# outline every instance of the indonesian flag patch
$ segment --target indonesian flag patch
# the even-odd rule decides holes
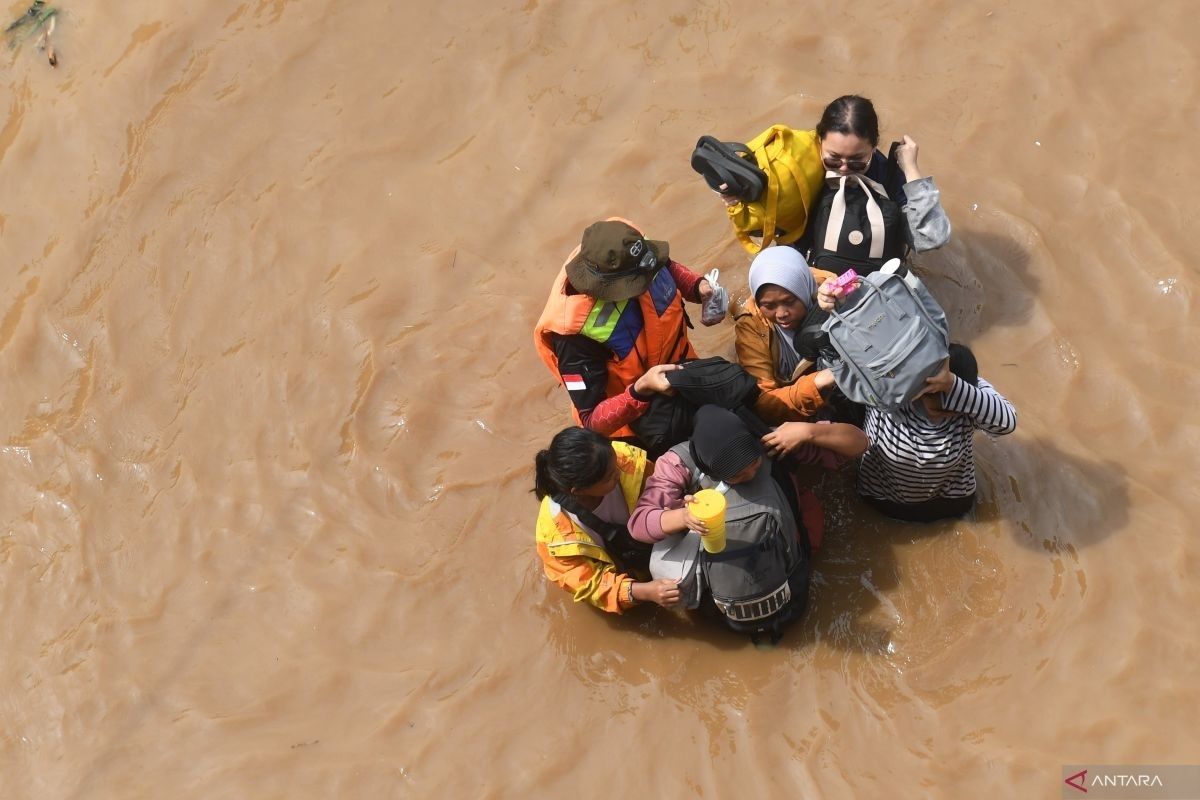
[[[575,374],[563,374],[561,377],[567,390],[570,391],[577,391],[586,389],[586,385],[581,375]]]

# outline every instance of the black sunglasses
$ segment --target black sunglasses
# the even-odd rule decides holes
[[[822,160],[825,167],[830,170],[837,170],[844,164],[851,172],[863,172],[868,166],[871,159],[848,159],[828,157],[824,157]]]

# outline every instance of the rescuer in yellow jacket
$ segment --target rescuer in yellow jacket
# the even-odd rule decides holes
[[[641,602],[653,602],[668,608],[679,602],[679,590],[674,580],[648,580],[649,546],[630,537],[626,524],[646,480],[648,460],[644,450],[621,442],[611,442],[586,428],[570,427],[555,435],[548,449],[540,451],[535,458],[535,493],[541,502],[535,529],[536,547],[548,578],[573,594],[576,602],[587,602],[605,611],[619,613]]]

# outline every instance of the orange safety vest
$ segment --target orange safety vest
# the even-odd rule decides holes
[[[555,280],[545,307],[535,327],[534,340],[539,355],[561,385],[563,382],[553,344],[553,335],[583,335],[605,345],[610,352],[605,398],[620,395],[651,367],[696,358],[696,353],[687,338],[683,299],[667,266],[660,269],[648,290],[633,299],[617,302],[599,300],[584,294],[568,294],[565,266],[581,249],[577,246],[564,263]],[[612,438],[637,437],[629,426],[624,426],[611,434]],[[577,423],[582,424],[578,411],[572,405],[572,412]]]

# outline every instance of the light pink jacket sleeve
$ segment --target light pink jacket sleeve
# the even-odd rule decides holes
[[[668,452],[656,461],[653,475],[649,477],[628,522],[628,528],[633,538],[648,543],[653,543],[662,539],[667,535],[662,529],[661,520],[664,511],[683,507],[683,500],[692,478],[691,472],[674,453]]]

